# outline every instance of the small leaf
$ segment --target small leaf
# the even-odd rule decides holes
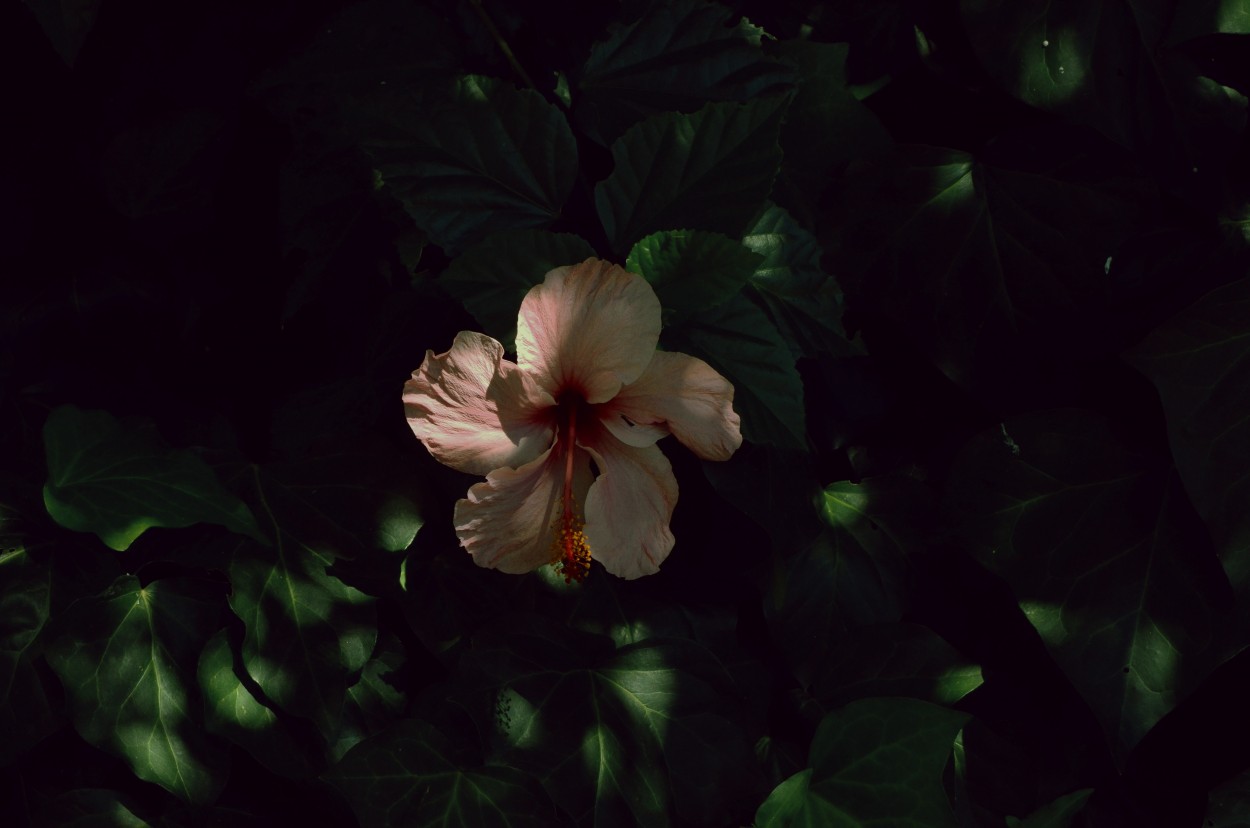
[[[663,308],[683,314],[715,306],[735,296],[755,271],[763,257],[717,232],[674,230],[654,233],[635,244],[627,258],[626,269],[644,277],[654,288]]]
[[[653,232],[680,227],[718,232],[734,238],[740,237],[767,200],[782,157],[777,138],[788,97],[757,98],[748,104],[711,103],[693,114],[662,113],[633,126],[612,145],[614,172],[595,187],[595,205],[614,251],[623,254],[638,240]]]
[[[1007,816],[1007,828],[1069,828],[1075,815],[1082,810],[1093,791],[1093,788],[1085,788],[1062,796],[1035,811],[1023,819]]]
[[[207,464],[187,450],[169,450],[150,423],[122,423],[104,411],[84,411],[73,406],[63,406],[50,413],[43,432],[50,478],[44,488],[44,502],[49,514],[58,524],[75,531],[95,533],[109,548],[122,552],[149,527],[181,528],[202,522],[220,524],[237,533],[258,537],[255,521],[246,505],[226,491]]]
[[[580,237],[570,234],[556,234],[538,230],[515,230],[496,234],[469,248],[454,260],[440,277],[439,282],[450,294],[461,301],[482,327],[482,331],[497,339],[513,352],[517,318],[522,301],[531,287],[540,283],[547,272],[558,267],[576,264],[594,256],[594,249]]]
[[[950,755],[956,734],[969,717],[964,714],[912,699],[887,698],[856,701],[824,717],[812,742],[808,768],[779,785],[757,811],[755,822],[757,828],[890,825],[894,828],[955,828],[957,824],[942,786],[942,772]]]
[[[201,643],[219,623],[218,601],[196,594],[189,585],[164,580],[141,587],[137,579],[125,575],[104,594],[77,602],[64,620],[60,634],[47,649],[48,662],[60,678],[68,695],[76,729],[89,743],[122,757],[140,779],[156,783],[190,803],[211,804],[225,783],[227,755],[215,742],[204,738],[194,679],[195,659]]]

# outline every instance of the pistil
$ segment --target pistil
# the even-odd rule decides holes
[[[563,575],[566,583],[582,581],[589,572],[591,553],[584,531],[584,521],[577,511],[573,496],[574,463],[576,450],[576,428],[578,401],[564,398],[561,402],[561,407],[567,415],[563,424],[563,433],[560,438],[565,460],[561,514],[555,527],[555,562],[559,573]]]

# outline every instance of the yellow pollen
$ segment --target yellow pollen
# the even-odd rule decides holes
[[[588,540],[583,530],[584,522],[572,512],[565,512],[552,528],[555,533],[553,561],[558,573],[564,576],[566,584],[574,581],[581,582],[589,572],[591,556]]]

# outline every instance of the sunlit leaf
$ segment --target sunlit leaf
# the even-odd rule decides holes
[[[958,826],[940,781],[957,733],[969,715],[911,699],[887,698],[859,700],[825,716],[818,728],[811,747],[808,768],[779,785],[756,812],[756,828],[778,828],[808,826],[815,828],[887,825],[897,828],[954,828]]]
[[[241,534],[256,535],[255,522],[247,506],[226,491],[207,464],[187,450],[169,450],[150,423],[121,423],[105,411],[84,411],[73,406],[62,406],[51,413],[43,429],[49,476],[44,489],[44,504],[55,521],[71,530],[96,533],[106,545],[120,552],[150,527],[183,527],[202,522],[217,523]]]
[[[219,599],[181,582],[161,581],[144,586],[128,575],[118,580],[106,593],[79,601],[59,627],[60,635],[49,645],[46,658],[65,686],[77,731],[90,743],[123,758],[139,778],[156,783],[185,800],[197,804],[213,802],[226,780],[226,755],[220,745],[204,736],[194,675],[199,646],[220,623]]]
[[[1086,788],[1064,795],[1042,807],[1022,819],[1010,816],[1006,817],[1008,828],[1069,828],[1075,815],[1083,809],[1094,789]]]
[[[763,257],[739,243],[720,234],[703,231],[671,230],[651,234],[634,245],[627,258],[626,269],[643,276],[654,288],[663,308],[667,311],[683,314],[708,308],[726,301],[736,295],[758,267]]]

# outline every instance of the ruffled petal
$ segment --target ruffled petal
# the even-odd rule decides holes
[[[669,432],[701,458],[711,460],[727,460],[742,443],[739,417],[732,407],[734,388],[728,381],[704,361],[684,354],[668,352],[656,352],[648,368],[636,382],[621,389],[618,395],[598,410],[600,420],[618,439],[632,446],[650,445]]]
[[[503,467],[517,468],[531,461],[551,445],[555,432],[551,421],[541,413],[555,402],[537,383],[514,364],[503,360],[503,347],[498,341],[477,332],[460,332],[449,351],[439,356],[428,350],[424,362],[404,385],[403,401],[409,426],[437,460],[460,471],[482,475]]]
[[[588,403],[599,403],[611,399],[621,387],[641,377],[654,354],[661,326],[659,302],[648,282],[618,266],[592,258],[576,265],[557,268],[547,273],[544,282],[532,288],[524,299],[519,313],[516,343],[519,365],[553,396],[571,388],[581,392]]]
[[[608,572],[623,578],[632,579],[658,572],[660,565],[673,548],[674,538],[669,528],[669,522],[678,498],[678,487],[669,463],[657,446],[638,448],[623,444],[604,432],[602,438],[585,447],[601,471],[586,496],[586,520],[585,531],[593,558],[601,562]]]
[[[518,469],[501,468],[489,473],[485,481],[470,487],[467,498],[458,501],[454,510],[454,525],[462,546],[471,554],[478,565],[513,574],[528,572],[552,562],[555,555],[553,526],[561,514],[565,460],[557,445]],[[574,460],[573,499],[578,506],[584,502],[593,477],[589,457],[585,451],[577,449]]]

